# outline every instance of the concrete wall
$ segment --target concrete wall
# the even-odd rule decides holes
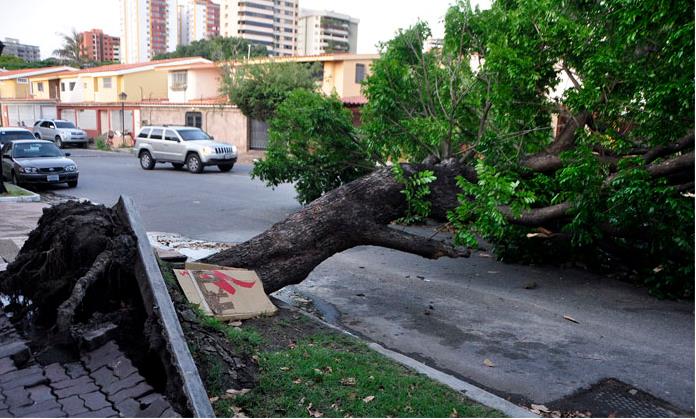
[[[140,114],[142,125],[151,124],[185,125],[185,112],[200,112],[202,116],[202,129],[210,135],[214,136],[216,141],[223,143],[235,145],[240,153],[248,152],[248,127],[247,119],[238,108],[228,106],[223,108],[202,107],[200,108],[194,106],[190,107],[143,107]]]

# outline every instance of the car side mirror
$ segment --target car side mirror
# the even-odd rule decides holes
[[[213,137],[212,135],[208,137],[212,140],[214,140],[214,136]]]
[[[70,157],[71,155],[71,153],[70,152],[66,152],[65,155],[66,157]]]

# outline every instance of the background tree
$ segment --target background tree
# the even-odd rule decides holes
[[[352,122],[351,114],[337,97],[326,97],[319,93],[303,89],[296,89],[279,105],[270,121],[268,149],[265,158],[255,164],[251,175],[265,181],[270,186],[277,186],[282,183],[294,182],[299,201],[304,204],[312,201],[323,194],[372,171],[374,167],[364,149],[357,139]]]
[[[196,40],[187,45],[178,45],[175,51],[156,55],[154,59],[161,59],[176,58],[198,56],[215,61],[235,60],[245,58],[248,56],[253,57],[268,56],[268,51],[266,47],[238,37],[226,37],[219,36],[208,39]]]
[[[63,60],[67,63],[79,66],[81,66],[88,60],[82,47],[82,34],[78,33],[73,27],[71,34],[61,34],[63,41],[63,46],[59,49],[53,50],[53,55]]]
[[[290,94],[295,89],[315,90],[317,86],[316,75],[319,68],[315,65],[307,65],[300,63],[270,62],[261,64],[235,64],[226,68],[223,72],[223,91],[227,93],[231,102],[237,105],[246,116],[263,121],[270,119],[278,107]]]

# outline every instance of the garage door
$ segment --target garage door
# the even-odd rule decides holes
[[[78,125],[81,129],[86,130],[97,130],[97,114],[96,110],[81,110],[78,114]]]
[[[75,121],[75,110],[73,109],[63,109],[62,111],[61,109],[61,114],[60,118],[64,120],[69,121],[74,123]]]
[[[56,119],[57,117],[57,111],[55,106],[41,106],[41,117],[45,119]]]
[[[7,107],[8,112],[9,126],[22,126],[31,127],[35,121],[34,109],[34,105],[14,104],[8,104]]]

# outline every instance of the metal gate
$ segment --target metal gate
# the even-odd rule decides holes
[[[250,149],[260,149],[264,150],[267,149],[268,143],[268,126],[266,122],[260,120],[250,119],[249,133]]]

